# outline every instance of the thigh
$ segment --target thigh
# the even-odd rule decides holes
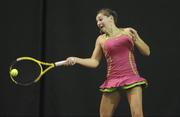
[[[112,116],[112,115],[118,104],[120,100],[121,96],[120,92],[119,91],[115,91],[111,93],[103,93],[100,106],[100,113],[101,117],[102,117],[102,115],[108,116]]]
[[[131,112],[140,112],[141,114],[142,110],[142,87],[141,86],[137,86],[128,90],[127,91],[128,103],[129,101]]]

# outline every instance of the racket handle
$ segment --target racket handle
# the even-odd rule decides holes
[[[66,62],[64,59],[63,61],[59,61],[54,63],[56,67],[64,65]]]

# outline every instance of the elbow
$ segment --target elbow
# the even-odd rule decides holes
[[[150,56],[150,49],[148,45],[148,47],[146,56]]]
[[[92,66],[91,68],[95,69],[96,68],[99,66]]]
[[[144,55],[146,56],[150,56],[150,51],[149,51]]]
[[[98,60],[94,60],[94,62],[92,66],[92,68],[97,68],[99,65],[99,61]]]
[[[149,46],[143,54],[145,56],[150,56],[150,49]]]
[[[93,67],[93,68],[97,68],[99,66],[99,62],[96,62],[94,66]]]

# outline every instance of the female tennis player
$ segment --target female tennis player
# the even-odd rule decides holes
[[[69,57],[65,60],[67,60],[66,65],[69,66],[76,64],[79,64],[85,67],[96,68],[99,64],[104,53],[107,63],[107,72],[106,79],[100,87],[100,91],[102,91],[102,97],[100,107],[100,117],[111,117],[121,99],[122,93],[126,93],[130,107],[132,117],[143,117],[142,96],[142,88],[147,87],[147,81],[139,75],[136,65],[134,54],[134,47],[137,47],[140,53],[146,56],[150,56],[150,51],[149,47],[141,38],[138,34],[136,30],[132,28],[125,28],[117,27],[117,14],[115,11],[105,8],[107,9],[102,9],[98,11],[96,17],[97,25],[99,28],[101,33],[98,37],[96,41],[95,47],[91,57],[89,58]]]

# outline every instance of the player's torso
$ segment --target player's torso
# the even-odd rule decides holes
[[[102,48],[106,58],[107,63],[107,67],[108,73],[106,74],[111,74],[111,75],[119,73],[128,74],[130,75],[131,74],[133,75],[134,73],[133,72],[134,70],[137,71],[134,58],[133,52],[134,46],[131,37],[128,35],[122,34],[110,39],[102,39],[100,40],[100,44]]]

